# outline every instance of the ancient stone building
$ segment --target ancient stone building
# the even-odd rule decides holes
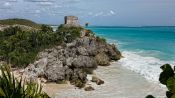
[[[75,27],[79,26],[80,26],[80,25],[78,21],[78,17],[74,16],[65,16],[65,25],[68,26],[77,26]]]

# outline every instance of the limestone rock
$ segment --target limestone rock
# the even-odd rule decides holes
[[[77,87],[81,88],[84,87],[87,80],[87,78],[86,80],[87,74],[81,69],[75,69],[72,76],[70,80],[70,83],[76,86]]]
[[[107,46],[108,52],[107,52],[111,60],[119,60],[122,56],[120,51],[116,48],[114,44],[112,45],[108,44]]]
[[[88,56],[89,54],[86,48],[84,47],[78,47],[77,50],[77,52],[79,55]]]
[[[24,74],[29,76],[26,77],[25,75],[25,77],[29,80],[34,80],[34,82],[37,77],[41,77],[44,76],[45,71],[44,73],[44,71],[48,63],[47,58],[43,58],[37,61],[33,64],[31,64],[26,68],[25,69]]]
[[[106,66],[110,64],[109,63],[110,59],[109,58],[106,54],[102,52],[102,53],[97,54],[95,57],[95,59],[96,59],[98,64],[102,66]]]
[[[96,90],[91,86],[87,86],[89,87],[85,87],[84,90],[87,91],[91,91]]]
[[[59,61],[55,64],[53,64],[49,66],[47,66],[47,68],[45,72],[45,76],[47,77],[48,81],[52,81],[56,82],[61,81],[65,79],[65,70],[67,70],[63,67],[63,63],[60,61]]]
[[[97,63],[94,59],[87,56],[78,56],[78,57],[74,59],[72,65],[77,68],[96,68],[97,67]]]
[[[85,36],[81,38],[77,38],[77,39],[70,43],[65,43],[62,45],[56,46],[52,48],[48,49],[46,49],[38,54],[37,59],[34,63],[29,65],[25,70],[24,73],[29,76],[27,77],[31,80],[35,80],[39,77],[46,78],[48,82],[55,82],[60,83],[63,81],[69,81],[74,85],[80,88],[84,87],[86,82],[87,82],[87,73],[92,74],[94,69],[96,69],[98,65],[100,65],[104,66],[109,65],[110,60],[118,60],[121,58],[121,54],[114,45],[111,45],[107,43],[103,42],[98,42],[94,36],[89,37]],[[104,83],[104,81],[98,78],[93,77],[92,81],[97,83],[95,84],[100,85]]]
[[[95,76],[93,76],[91,81],[96,83],[98,85],[104,84],[104,81]]]
[[[40,80],[42,83],[46,83],[48,81],[44,78],[40,78]]]

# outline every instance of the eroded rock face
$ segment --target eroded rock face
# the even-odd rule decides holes
[[[104,42],[98,42],[95,37],[82,37],[84,38],[79,38],[74,41],[63,46],[57,46],[53,48],[44,50],[38,54],[38,61],[35,62],[29,66],[25,69],[25,73],[28,74],[28,79],[33,79],[39,77],[43,77],[49,81],[54,82],[58,82],[67,80],[71,81],[72,84],[79,87],[84,87],[85,82],[86,84],[87,78],[86,80],[87,72],[92,72],[99,65],[105,66],[108,65],[111,60],[119,60],[121,57],[121,53],[116,49],[114,45],[111,45]]]
[[[97,63],[95,59],[91,57],[85,56],[81,56],[83,55],[79,56],[73,60],[72,65],[73,67],[78,68],[96,68],[97,67]]]
[[[110,59],[106,54],[107,53],[102,52],[102,53],[97,54],[95,57],[96,60],[99,65],[105,66],[109,65]]]
[[[66,68],[64,67],[62,62],[60,61],[56,61],[55,64],[53,64],[49,66],[48,65],[45,71],[44,75],[47,77],[48,81],[52,81],[55,82],[65,80],[65,74]]]
[[[25,78],[29,79],[33,81],[37,80],[38,77],[40,77],[44,76],[47,64],[48,64],[48,62],[47,58],[44,58],[40,59],[33,64],[31,64],[24,70],[24,74],[23,74]]]

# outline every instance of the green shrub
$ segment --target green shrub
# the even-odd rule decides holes
[[[57,32],[56,30],[57,34],[61,35],[62,39],[66,42],[69,43],[76,39],[76,38],[80,37],[81,33],[81,31],[84,29],[80,27],[67,27],[63,25],[60,25],[57,30]]]
[[[172,65],[166,64],[160,67],[162,70],[162,72],[160,74],[159,80],[161,84],[166,85],[166,86],[168,89],[168,91],[166,93],[167,98],[175,98],[175,72],[174,74],[175,69],[173,70],[174,69],[170,66]],[[145,97],[148,98],[150,97]]]
[[[1,35],[2,39],[0,39],[0,60],[5,61],[14,65],[18,67],[24,67],[28,65],[28,64],[33,62],[35,59],[38,53],[39,52],[47,48],[50,48],[56,45],[58,45],[62,43],[62,39],[61,35],[58,34],[53,32],[48,32],[46,33],[42,31],[22,31],[19,29],[14,28],[16,27],[11,27],[6,30],[1,32],[3,36],[2,37]]]
[[[53,28],[47,25],[43,25],[45,24],[41,25],[41,31],[43,32],[47,32],[45,33],[49,32],[53,32]]]
[[[102,42],[106,42],[106,39],[102,37],[97,36],[97,38],[96,36],[97,41]]]
[[[91,30],[88,29],[85,31],[86,33],[85,37],[86,36],[94,36],[96,34]]]
[[[2,74],[0,76],[0,98],[50,98],[46,93],[42,92],[42,88],[41,85],[34,83],[30,82],[26,82],[22,80],[22,77],[19,81],[18,79],[14,77],[13,72],[11,75],[11,72],[9,71],[11,71],[9,66],[7,65],[1,65],[0,69]]]
[[[79,37],[80,37],[81,32],[82,28],[78,27],[69,27],[69,28],[62,26],[58,27],[58,29],[56,33],[48,26],[44,25],[42,25],[42,29],[40,30],[29,31],[21,30],[20,27],[12,27],[8,28],[0,33],[0,59],[1,61],[5,61],[15,66],[16,67],[26,67],[29,63],[33,63],[35,60],[38,53],[39,52],[47,48],[51,48],[55,46],[55,45],[59,45],[63,43],[63,42],[67,42],[67,43],[71,42],[75,39]]]
[[[150,95],[149,95],[144,98],[156,98],[154,96]]]
[[[14,27],[10,27],[3,30],[3,33],[1,30],[0,34],[1,32],[0,37],[1,38],[6,37],[14,35],[18,32],[21,32],[22,31],[20,27],[16,26]]]
[[[9,26],[14,25],[23,25],[32,27],[38,29],[42,26],[41,25],[34,22],[30,20],[25,19],[21,19],[15,18],[14,19],[10,19],[0,20],[0,25],[11,25]]]

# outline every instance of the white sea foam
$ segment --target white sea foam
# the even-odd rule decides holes
[[[128,43],[119,41],[120,40],[108,39],[107,40],[108,43],[116,45],[118,47],[125,45],[128,45]]]
[[[135,72],[140,74],[146,78],[147,79],[153,82],[158,82],[159,75],[161,71],[160,66],[162,66],[164,64],[168,63],[173,65],[174,63],[175,65],[175,62],[169,61],[161,61],[160,59],[153,57],[145,57],[138,54],[140,53],[125,51],[121,53],[123,54],[122,55],[125,57],[123,58],[119,61],[121,64],[123,66]]]

